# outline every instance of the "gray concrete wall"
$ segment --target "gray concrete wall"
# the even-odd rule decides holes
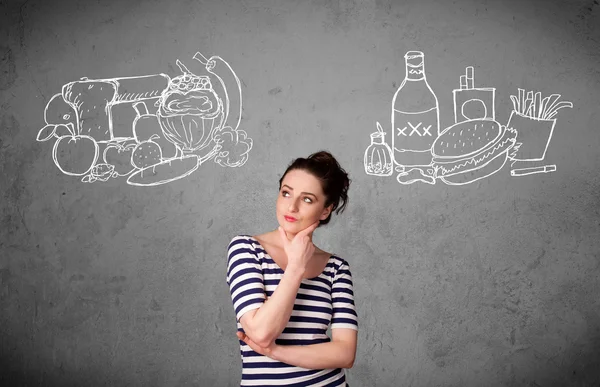
[[[225,281],[226,245],[238,233],[257,234],[277,227],[274,208],[280,174],[293,158],[328,148],[352,177],[348,210],[315,234],[316,244],[349,260],[353,273],[360,328],[357,360],[348,377],[352,386],[597,386],[600,382],[600,190],[599,73],[600,7],[596,1],[258,1],[0,1],[0,381],[8,386],[237,386],[241,370],[233,309]],[[36,142],[48,101],[68,82],[163,73],[172,78],[181,74],[175,59],[201,70],[192,58],[196,51],[225,58],[240,78],[244,105],[240,126],[254,142],[246,163],[237,168],[222,167],[210,159],[184,178],[154,186],[133,186],[123,177],[88,183],[62,172],[53,161],[54,139]],[[404,54],[414,49],[424,51],[427,80],[438,97],[441,129],[454,124],[452,94],[467,66],[475,66],[476,86],[496,88],[496,121],[506,126],[512,109],[510,97],[518,88],[559,94],[574,107],[560,110],[543,163],[556,165],[557,171],[512,178],[509,163],[492,176],[461,186],[422,183],[400,185],[395,175],[388,178],[366,175],[362,160],[377,120],[390,131],[391,100],[404,77]],[[72,148],[59,156],[66,163],[79,163],[90,155]]]

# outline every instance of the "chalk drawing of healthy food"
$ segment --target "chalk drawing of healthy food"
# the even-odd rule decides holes
[[[65,175],[82,176],[82,182],[106,181],[111,178],[127,177],[127,184],[138,186],[153,186],[168,183],[189,175],[210,159],[222,167],[239,167],[245,164],[253,143],[244,130],[239,129],[242,110],[242,96],[239,78],[228,63],[217,55],[207,59],[198,51],[192,58],[201,64],[206,74],[194,74],[180,60],[175,61],[182,74],[171,78],[165,74],[103,79],[83,79],[63,85],[62,92],[53,96],[47,104],[44,113],[46,125],[38,132],[37,141],[54,141],[52,156],[55,164]]]
[[[519,96],[511,96],[513,109],[507,124],[502,126],[496,119],[495,97],[497,89],[489,87],[474,87],[474,67],[470,65],[460,77],[459,88],[453,90],[454,124],[440,130],[438,99],[426,79],[424,67],[424,54],[420,51],[408,51],[405,56],[405,78],[392,99],[392,112],[391,149],[385,141],[386,132],[377,121],[378,132],[371,133],[371,142],[365,151],[364,160],[365,171],[368,175],[389,176],[393,173],[391,165],[397,173],[396,180],[403,185],[420,182],[434,185],[437,181],[450,185],[466,185],[500,172],[509,159],[512,167],[511,176],[519,176],[556,170],[556,165],[551,165],[514,169],[515,163],[543,160],[554,129],[557,111],[562,108],[573,106],[571,102],[559,102],[560,95],[554,94],[542,99],[540,93],[529,92],[526,97],[523,89],[519,89]]]

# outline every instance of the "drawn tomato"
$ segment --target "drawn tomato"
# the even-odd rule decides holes
[[[132,156],[133,152],[136,147],[136,143],[125,144],[117,143],[112,143],[106,147],[103,153],[103,161],[107,164],[114,165],[115,168],[114,172],[121,176],[126,176],[136,169],[132,162]]]
[[[99,151],[99,147],[97,143],[92,137],[84,135],[76,135],[70,134],[58,138],[53,148],[53,159],[57,167],[65,174],[75,176],[81,176],[87,174],[93,167],[98,159]]]

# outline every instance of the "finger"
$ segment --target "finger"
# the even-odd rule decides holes
[[[263,349],[246,336],[246,340],[243,341],[254,351],[258,353],[262,354],[263,350]]]
[[[253,343],[252,342],[248,336],[244,335],[240,340],[241,340],[247,345],[252,347]]]

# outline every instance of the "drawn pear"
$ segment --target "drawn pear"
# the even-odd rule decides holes
[[[140,143],[150,140],[158,144],[162,152],[162,159],[170,159],[177,156],[177,148],[174,143],[166,139],[160,125],[157,115],[149,113],[146,103],[142,101],[134,104],[133,105],[137,115],[133,123],[133,134],[137,142]]]

